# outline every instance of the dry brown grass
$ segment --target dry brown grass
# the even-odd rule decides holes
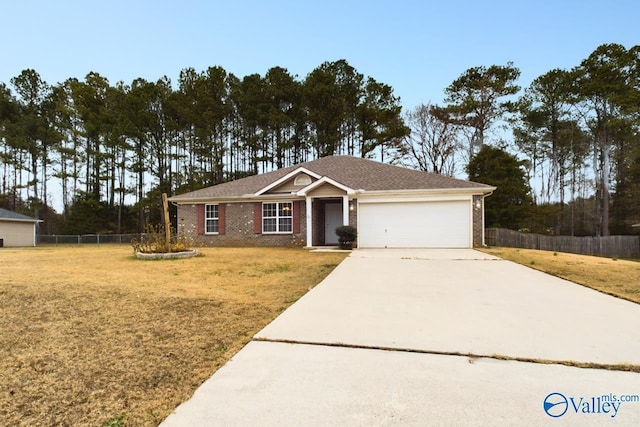
[[[113,425],[156,426],[180,403],[189,398],[198,386],[250,340],[253,335],[328,274],[345,256],[337,253],[312,253],[299,249],[218,248],[202,249],[203,256],[180,260],[144,261],[135,259],[129,246],[104,246],[98,247],[43,247],[24,250],[0,249],[0,425],[87,426]]]
[[[535,250],[511,248],[491,248],[482,251],[571,281],[609,294],[635,302],[640,304],[640,263],[635,261],[610,259],[606,258],[565,253]]]

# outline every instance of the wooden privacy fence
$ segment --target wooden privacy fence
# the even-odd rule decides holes
[[[602,237],[588,236],[584,237],[566,236],[551,236],[529,233],[522,233],[508,229],[488,228],[485,233],[486,244],[490,246],[499,246],[573,253],[578,254],[615,258],[640,258],[640,236],[610,236]]]

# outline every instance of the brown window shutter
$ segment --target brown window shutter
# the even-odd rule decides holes
[[[261,234],[262,232],[262,203],[260,202],[255,202],[254,205],[254,233],[257,234]]]
[[[200,204],[196,206],[197,210],[197,233],[202,236],[205,232],[205,206],[204,204]]]
[[[293,225],[293,234],[298,234],[300,233],[301,223],[301,202],[299,201],[294,201],[293,206],[293,219],[292,217]]]
[[[219,204],[218,209],[218,234],[222,235],[225,234],[226,216],[226,204]]]

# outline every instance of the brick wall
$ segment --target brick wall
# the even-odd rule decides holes
[[[483,205],[483,196],[477,195],[473,197],[473,208],[472,206],[473,214],[473,247],[479,247],[483,245],[482,236],[484,227],[483,216],[482,214],[484,206]],[[475,205],[479,202],[481,207],[478,209]]]
[[[197,205],[178,205],[178,232],[194,240],[195,244],[205,246],[305,246],[306,239],[305,202],[301,201],[298,206],[300,210],[300,233],[294,234],[255,234],[254,229],[254,202],[234,203],[225,203],[225,233],[214,235],[199,235],[197,231]]]
[[[354,199],[349,202],[350,203],[349,208],[349,225],[357,228],[357,199]],[[357,247],[357,239],[356,237],[356,242],[353,246],[353,247]]]

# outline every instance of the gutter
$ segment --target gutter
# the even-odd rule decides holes
[[[372,190],[374,191],[357,190],[356,194],[363,197],[372,196],[410,196],[451,194],[472,195],[491,195],[496,189],[496,187],[473,187],[469,188],[450,188],[428,189],[395,190]]]
[[[355,190],[353,194],[346,195],[359,198],[387,196],[391,197],[404,196],[412,196],[449,195],[453,194],[464,195],[482,195],[485,197],[491,195],[497,188],[490,185],[490,187],[450,188],[426,189],[392,190],[365,190],[361,189]],[[193,204],[204,203],[214,201],[221,203],[248,201],[281,200],[285,199],[298,200],[304,198],[297,192],[264,195],[248,194],[240,196],[231,196],[221,197],[211,196],[191,197],[189,198],[171,197],[167,199],[174,204]]]
[[[295,193],[281,193],[279,194],[273,194],[257,196],[254,194],[249,194],[241,196],[231,197],[218,197],[214,196],[190,198],[177,198],[173,197],[167,199],[175,205],[194,204],[206,203],[214,201],[217,203],[231,203],[273,200],[302,200],[305,198],[296,195]]]
[[[40,223],[44,222],[44,220],[36,219],[27,219],[7,218],[0,218],[0,221],[14,222],[33,223]]]

